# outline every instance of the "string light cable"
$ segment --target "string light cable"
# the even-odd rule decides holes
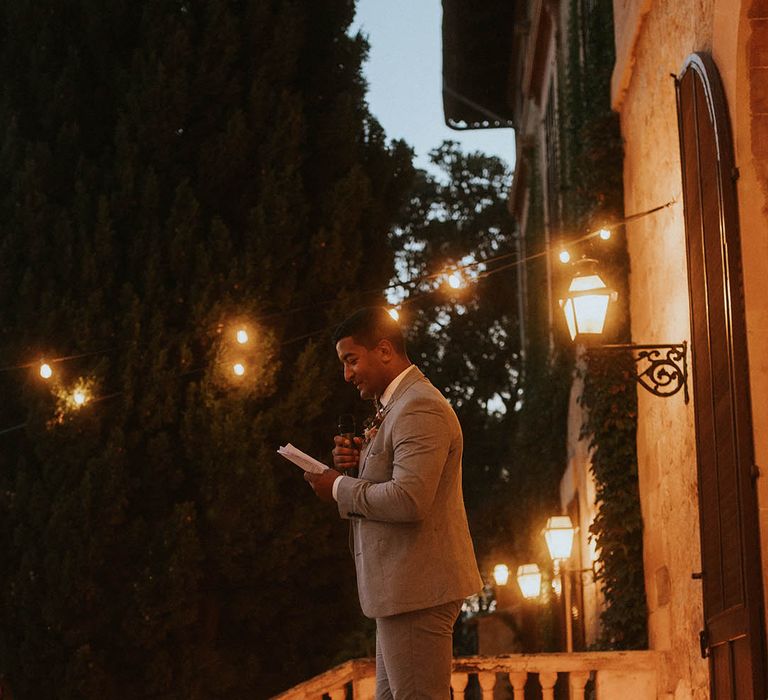
[[[383,288],[365,290],[358,293],[362,295],[386,292],[395,289],[413,290],[417,292],[407,296],[398,303],[400,307],[412,303],[418,299],[439,292],[439,285],[431,289],[418,289],[426,283],[442,278],[447,280],[451,274],[460,275],[463,287],[469,281],[473,282],[551,254],[551,250],[544,250],[489,269],[482,270],[470,275],[461,275],[480,266],[485,266],[514,257],[515,252],[505,253],[456,266],[452,273],[443,271],[424,275],[410,280],[399,280]],[[625,217],[621,220],[591,231],[569,242],[571,246],[599,236],[605,238],[605,231],[610,232],[626,224],[656,213],[674,205],[678,200],[677,196],[667,203]],[[260,316],[254,320],[261,321],[281,317],[338,302],[338,297]],[[45,359],[45,364],[50,365],[114,352],[117,348],[111,348]],[[328,332],[334,328],[335,323],[281,342],[278,346],[286,346]],[[41,366],[41,360],[0,367],[0,372],[5,372]],[[100,396],[88,398],[86,403],[91,404],[100,402],[125,394],[124,390]],[[28,422],[25,422],[0,430],[0,436],[25,428]],[[203,366],[179,373],[178,378],[205,371],[211,364]],[[237,335],[238,343],[243,344],[249,342],[244,330],[239,330]],[[233,370],[237,376],[245,373],[245,366],[240,363],[234,364],[243,371]],[[229,360],[223,360],[215,364],[229,363]]]

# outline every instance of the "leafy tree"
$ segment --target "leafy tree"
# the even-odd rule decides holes
[[[451,401],[460,419],[465,435],[464,486],[471,526],[482,568],[487,569],[494,553],[514,554],[516,535],[510,539],[512,520],[520,521],[528,506],[514,495],[517,487],[532,476],[512,453],[522,393],[521,377],[523,368],[518,307],[519,251],[505,203],[511,177],[506,165],[498,158],[479,153],[463,153],[455,142],[448,141],[430,154],[436,174],[420,171],[406,219],[397,232],[401,277],[421,280],[406,298],[403,311],[411,330],[411,356]],[[448,273],[461,267],[464,285],[454,291],[447,282]]]
[[[374,303],[393,271],[387,235],[412,178],[409,150],[401,143],[387,144],[382,130],[366,110],[360,67],[367,48],[363,39],[345,34],[353,15],[353,0],[214,0],[210,2],[42,1],[5,3],[0,9],[0,299],[0,353],[10,367],[38,358],[78,357],[53,363],[54,377],[46,384],[28,368],[1,372],[0,428],[27,425],[0,435],[0,513],[3,587],[0,593],[0,673],[18,698],[218,698],[265,697],[329,666],[337,650],[354,644],[361,626],[343,524],[311,495],[294,469],[273,454],[278,443],[291,439],[315,454],[326,456],[337,413],[350,410],[355,397],[344,392],[325,330],[360,302]],[[68,398],[79,381],[92,398],[78,411]],[[241,347],[231,333],[246,324],[252,341]],[[240,380],[230,370],[239,358],[248,370]]]

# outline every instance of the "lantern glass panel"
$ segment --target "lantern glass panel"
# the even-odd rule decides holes
[[[497,585],[502,586],[507,585],[509,577],[509,569],[507,565],[503,564],[498,564],[494,567],[493,574],[494,580]]]
[[[553,560],[564,560],[570,558],[573,544],[574,534],[574,529],[570,517],[566,516],[556,516],[549,518],[544,533],[550,555]]]
[[[526,599],[530,599],[539,597],[541,589],[541,581],[542,577],[539,568],[536,564],[527,564],[518,567],[517,576],[518,584],[523,595]]]

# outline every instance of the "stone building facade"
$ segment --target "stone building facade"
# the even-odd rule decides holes
[[[633,338],[645,342],[676,342],[690,338],[693,361],[708,351],[691,333],[691,290],[687,262],[688,239],[697,234],[689,219],[696,205],[684,190],[675,80],[693,53],[708,56],[721,79],[725,98],[723,126],[733,140],[738,237],[729,240],[734,290],[740,288],[739,265],[743,273],[743,311],[737,293],[725,301],[725,308],[736,320],[743,314],[748,362],[746,386],[751,397],[751,425],[747,434],[754,451],[754,465],[744,465],[737,476],[745,483],[736,508],[742,515],[756,505],[759,519],[742,521],[744,549],[740,554],[744,577],[759,580],[762,597],[753,594],[745,614],[762,617],[763,624],[752,627],[753,649],[750,668],[721,670],[714,642],[709,638],[711,664],[702,659],[696,636],[709,616],[703,603],[702,585],[712,585],[711,571],[704,565],[700,543],[708,538],[718,522],[701,501],[702,435],[697,443],[696,414],[708,398],[696,392],[695,373],[689,380],[693,393],[691,403],[659,399],[640,391],[637,447],[645,534],[644,557],[651,647],[668,653],[670,674],[669,685],[676,698],[707,698],[712,684],[713,697],[765,697],[765,599],[768,571],[768,387],[768,100],[768,3],[755,0],[677,0],[673,2],[641,0],[614,0],[617,56],[612,83],[612,106],[619,112],[625,145],[624,170],[625,209],[629,215],[676,197],[676,205],[656,215],[628,224],[627,235],[632,271],[630,282]],[[752,673],[760,677],[751,691],[741,679]],[[732,630],[730,644],[741,644],[738,631]],[[714,627],[718,621],[710,616],[706,627]]]
[[[640,498],[644,530],[643,558],[650,649],[660,652],[659,696],[671,700],[714,698],[766,698],[768,689],[765,631],[768,626],[768,372],[768,0],[613,0],[616,57],[611,84],[611,105],[619,115],[624,146],[623,175],[625,217],[673,202],[654,214],[628,221],[625,229],[631,271],[628,282],[632,341],[645,344],[688,343],[690,403],[681,392],[665,399],[638,389],[637,450]],[[568,52],[564,39],[572,10],[587,11],[600,0],[523,0],[505,5],[512,34],[506,49],[510,57],[500,81],[508,92],[493,108],[516,127],[518,168],[510,198],[510,209],[521,224],[521,256],[525,256],[525,225],[533,184],[542,188],[544,217],[555,210],[559,194],[547,169],[552,167],[551,126],[558,117],[557,87]],[[572,389],[568,435],[568,460],[560,486],[562,509],[573,514],[579,527],[578,559],[584,567],[593,556],[586,534],[595,512],[589,453],[579,435],[582,422],[578,379]],[[583,620],[583,645],[598,638],[601,597],[586,576],[578,614]],[[548,264],[545,291],[553,320],[558,312],[552,271],[557,239],[547,229]],[[539,172],[529,168],[524,150],[538,154]],[[520,297],[526,304],[533,292],[522,279]],[[712,143],[706,142],[708,123],[713,125]]]

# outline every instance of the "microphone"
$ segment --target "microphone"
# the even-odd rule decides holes
[[[349,448],[355,448],[354,440],[356,428],[355,418],[353,414],[341,414],[338,419],[338,434],[349,441]]]

